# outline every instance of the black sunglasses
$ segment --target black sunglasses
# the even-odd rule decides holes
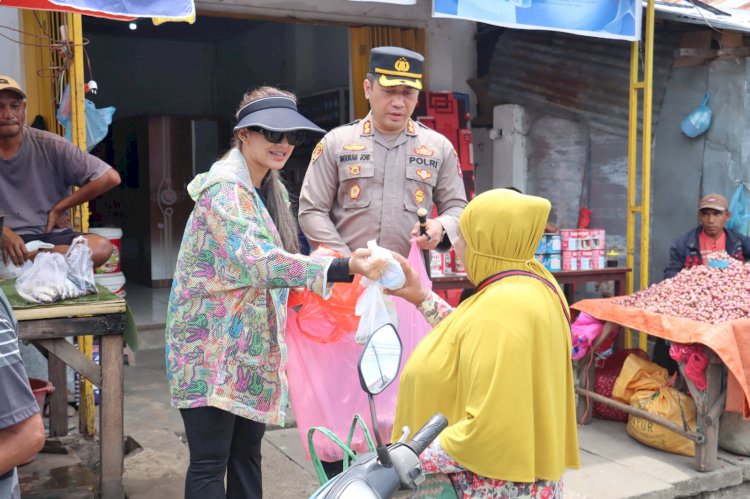
[[[274,144],[277,144],[281,142],[285,135],[289,145],[296,146],[304,143],[307,139],[307,135],[305,131],[286,131],[288,132],[270,130],[259,127],[247,127],[251,130],[262,134],[267,142]]]

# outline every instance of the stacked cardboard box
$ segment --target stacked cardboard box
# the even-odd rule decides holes
[[[604,230],[598,229],[561,229],[559,232],[561,237],[562,255],[562,271],[585,270],[596,270],[605,268],[605,257],[606,235]]]
[[[560,234],[548,233],[550,234],[543,234],[535,253],[535,258],[543,264],[548,271],[555,272],[561,270],[561,260],[562,240]]]
[[[435,251],[431,251],[431,256],[430,275],[433,277],[439,277],[459,275],[466,275],[465,269],[462,262],[457,257],[453,248],[448,253],[439,253]]]

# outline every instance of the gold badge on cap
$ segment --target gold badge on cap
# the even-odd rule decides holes
[[[419,188],[414,193],[414,198],[417,204],[422,204],[424,200],[425,194],[423,189]]]
[[[323,151],[324,144],[324,140],[320,140],[314,149],[311,156],[311,163],[314,163],[322,153]]]
[[[408,72],[410,68],[410,65],[408,61],[405,57],[402,57],[395,61],[394,67],[397,71],[402,72]]]
[[[351,175],[356,176],[360,174],[361,172],[361,165],[357,164],[349,166],[349,170]]]
[[[424,181],[428,180],[432,177],[432,173],[428,170],[423,168],[418,168],[415,173],[419,177]]]
[[[350,189],[349,194],[351,200],[356,200],[360,197],[361,193],[361,189],[359,185],[358,184],[354,184]]]
[[[426,156],[430,157],[434,155],[434,151],[426,146],[423,145],[414,149],[414,153],[421,156]]]
[[[353,144],[348,144],[344,146],[343,147],[344,150],[349,151],[361,151],[366,149],[366,147],[364,144],[356,143],[351,143]]]

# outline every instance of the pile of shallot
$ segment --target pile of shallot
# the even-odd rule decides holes
[[[743,318],[750,318],[750,264],[745,264],[726,255],[723,265],[727,268],[719,268],[708,265],[700,265],[685,269],[672,278],[653,285],[646,289],[627,296],[614,299],[615,303],[627,307],[634,307],[661,314],[676,316],[713,324]]]

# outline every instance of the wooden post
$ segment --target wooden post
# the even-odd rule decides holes
[[[123,378],[122,335],[106,335],[100,337],[100,346],[102,377],[102,382],[100,394],[100,431],[101,463],[100,482],[101,497],[121,499],[125,496],[122,484],[123,464],[123,447],[124,439],[123,422],[124,418],[123,407]]]
[[[704,391],[698,390],[692,382],[684,376],[683,363],[678,366],[686,381],[690,393],[696,405],[698,431],[706,437],[704,443],[696,445],[695,466],[698,471],[712,471],[718,467],[718,448],[719,421],[726,399],[726,392],[722,390],[723,363],[713,351],[705,346],[705,351],[709,359],[709,363],[706,369],[706,373],[708,388]]]
[[[56,356],[52,355],[48,355],[48,366],[49,378],[56,389],[50,398],[50,424],[49,435],[52,437],[67,436],[68,425],[67,404],[67,385],[66,364]],[[63,338],[55,341],[65,341]]]

